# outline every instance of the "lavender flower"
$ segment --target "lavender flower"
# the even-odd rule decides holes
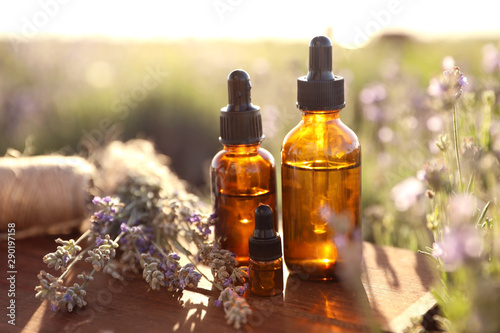
[[[119,213],[120,209],[123,205],[120,203],[116,203],[109,197],[102,198],[98,197],[95,197],[92,202],[97,206],[100,207],[100,210],[94,213],[91,218],[91,226],[90,230],[94,233],[95,236],[101,235],[109,233],[112,224]]]
[[[198,255],[202,262],[210,266],[214,279],[215,284],[221,287],[228,285],[230,278],[233,284],[237,282],[244,283],[248,276],[247,267],[237,267],[238,263],[234,256],[234,254],[229,251],[221,249],[214,244],[209,243],[203,245],[201,249],[199,250]]]
[[[413,176],[402,181],[394,186],[391,191],[391,196],[394,201],[396,208],[400,211],[406,211],[416,204],[420,197],[422,197],[425,192],[425,188],[422,182]]]
[[[421,170],[418,171],[417,176],[419,180],[427,182],[427,183],[434,192],[444,191],[449,192],[451,188],[451,184],[449,180],[448,171],[445,165],[440,162],[433,160],[426,163]]]
[[[84,280],[84,282],[91,281],[94,279],[93,276],[88,275],[84,270],[82,273],[77,275],[77,278]]]
[[[43,258],[43,262],[46,263],[49,268],[53,268],[52,267],[56,270],[67,267],[68,259],[69,258],[67,254],[68,252],[62,249],[58,249],[57,251],[52,253],[46,254]]]
[[[446,92],[447,88],[445,84],[440,80],[436,78],[432,78],[427,89],[427,92],[430,96],[439,98],[444,96]]]
[[[457,81],[460,86],[460,87],[464,87],[464,86],[468,85],[468,81],[467,77],[463,76],[463,75],[461,72]]]
[[[57,300],[60,296],[59,288],[62,282],[52,275],[42,270],[37,276],[39,280],[40,284],[39,286],[35,287],[35,291],[37,291],[35,297],[42,300],[46,300],[53,301]]]
[[[121,231],[125,233],[129,230],[129,229],[126,223],[121,223],[120,228]]]
[[[195,214],[191,215],[188,219],[188,221],[192,223],[196,222],[200,222],[201,221],[200,216],[199,214]]]
[[[451,227],[458,228],[464,226],[468,226],[473,225],[473,217],[477,209],[478,202],[477,198],[469,194],[459,194],[451,197],[448,207],[448,215]]]
[[[498,48],[494,45],[490,43],[483,46],[482,51],[483,58],[482,59],[482,65],[485,72],[490,73],[494,73],[500,70],[500,52]]]
[[[181,290],[185,288],[185,287],[196,288],[202,276],[201,274],[195,271],[195,268],[193,264],[189,263],[190,264],[187,264],[179,270],[178,275],[180,283],[181,289],[180,287]]]
[[[94,249],[92,250],[88,250],[87,254],[88,252],[89,257],[88,257],[84,260],[91,263],[94,270],[99,271],[104,267],[105,263],[105,259],[103,255],[99,249]]]
[[[233,326],[235,329],[239,329],[247,322],[247,318],[252,312],[248,304],[245,299],[238,295],[239,294],[230,288],[225,288],[221,293],[218,300],[219,302],[218,304],[222,303],[226,316],[225,316],[228,324]]]
[[[432,78],[427,89],[427,94],[433,98],[438,110],[444,109],[449,110],[452,104],[461,96],[463,91],[462,88],[468,85],[468,79],[464,76],[459,67],[455,66],[450,69],[444,71],[443,75],[440,79],[436,78]]]
[[[54,241],[57,243],[62,244],[62,247],[67,253],[68,251],[69,256],[75,256],[80,250],[81,252],[81,247],[77,245],[75,241],[72,239],[68,240],[70,241],[65,241],[59,238]],[[58,247],[58,249],[61,248],[61,247]]]
[[[383,122],[387,115],[385,115],[382,109],[382,104],[387,98],[387,91],[385,85],[381,83],[377,83],[363,89],[360,93],[359,98],[362,104],[363,112],[365,118],[373,122],[379,123]]]
[[[69,312],[71,313],[75,306],[80,307],[80,308],[86,305],[88,303],[84,299],[86,292],[79,284],[75,283],[72,287],[67,288],[65,293],[63,297],[59,300],[59,305],[66,306]]]
[[[445,271],[454,271],[467,261],[467,259],[478,258],[482,252],[482,243],[481,238],[477,231],[474,227],[468,226],[467,227],[455,228],[446,228],[442,240],[433,244],[432,252],[432,256],[440,260]]]
[[[94,272],[101,271],[117,279],[123,279],[123,272],[142,272],[143,278],[154,291],[164,287],[171,292],[180,291],[186,288],[197,288],[202,276],[193,264],[180,265],[180,257],[174,250],[188,253],[183,244],[193,244],[199,248],[204,255],[199,258],[210,265],[214,274],[215,283],[219,286],[225,283],[236,296],[230,296],[235,309],[226,314],[228,321],[236,326],[245,322],[249,309],[245,300],[236,298],[248,288],[245,284],[248,274],[246,267],[239,267],[234,255],[213,245],[205,246],[216,216],[205,213],[203,205],[196,196],[186,192],[184,185],[165,166],[154,159],[146,159],[142,157],[135,171],[139,174],[127,175],[117,186],[113,197],[94,197],[92,201],[96,209],[91,218],[91,228],[79,238],[95,242],[95,246],[86,251],[84,261],[90,263],[93,269],[90,274],[83,272],[77,275],[83,282],[67,288],[62,284],[67,271],[56,277],[42,271],[39,276],[40,285],[35,288],[37,299],[48,299],[53,309],[65,308],[69,311],[87,304],[84,298],[86,294],[85,288],[93,279]],[[65,267],[78,267],[71,264],[84,257],[79,253],[81,249],[74,240],[67,241],[57,240],[61,244],[55,253],[46,255],[44,260],[49,267],[64,270]],[[120,159],[127,155],[127,166],[133,163],[134,154],[123,154]],[[120,255],[116,250],[120,244]],[[224,303],[225,309],[229,303]],[[104,152],[103,156],[110,156]]]

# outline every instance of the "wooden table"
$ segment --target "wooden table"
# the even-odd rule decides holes
[[[15,280],[16,326],[9,325],[7,314],[9,283],[7,279],[7,243],[1,240],[0,246],[2,265],[0,284],[1,288],[0,307],[3,312],[0,323],[0,332],[172,332],[235,332],[236,330],[226,324],[223,309],[212,304],[218,297],[218,292],[212,289],[208,282],[202,282],[198,289],[173,294],[163,290],[153,292],[140,276],[131,276],[122,282],[103,274],[96,274],[96,279],[89,285],[87,297],[89,305],[72,313],[65,312],[52,312],[47,302],[42,303],[34,297],[34,288],[38,283],[37,275],[41,268],[51,272],[41,260],[44,254],[55,251],[57,235],[16,241],[16,269]],[[246,296],[253,310],[248,324],[240,330],[246,332],[343,332],[374,331],[378,325],[383,331],[400,332],[410,324],[410,318],[422,315],[435,305],[435,301],[429,292],[433,279],[432,271],[427,258],[407,250],[376,246],[365,242],[364,247],[363,275],[358,289],[345,288],[339,281],[319,282],[308,282],[285,274],[285,295],[268,298],[261,298],[250,295]],[[70,239],[66,234],[62,239]]]

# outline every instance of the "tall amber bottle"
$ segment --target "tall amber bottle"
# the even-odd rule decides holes
[[[282,171],[282,203],[284,253],[285,261],[290,272],[301,274],[304,278],[325,280],[334,278],[336,273],[334,269],[338,263],[356,258],[352,264],[359,264],[360,253],[349,253],[349,251],[360,251],[361,246],[349,246],[355,242],[359,244],[361,239],[360,222],[361,166],[361,149],[357,136],[339,119],[339,111],[345,107],[343,78],[332,73],[332,46],[328,37],[320,36],[311,40],[309,47],[309,71],[307,76],[298,77],[298,90],[297,107],[302,111],[302,119],[298,125],[287,134],[284,140],[281,153]]]
[[[262,125],[260,109],[251,103],[251,87],[249,75],[244,70],[233,70],[228,77],[228,106],[221,109],[220,118],[220,141],[223,145],[223,149],[213,158],[211,165],[211,174],[212,196],[214,211],[218,217],[215,228],[215,236],[223,248],[231,251],[236,254],[236,258],[240,264],[247,265],[249,260],[248,241],[254,230],[254,211],[261,204],[269,205],[276,213],[276,193],[275,162],[271,154],[260,146],[263,139]],[[277,230],[277,221],[275,213],[274,224]]]

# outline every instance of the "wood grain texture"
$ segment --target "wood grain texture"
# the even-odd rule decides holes
[[[172,294],[165,290],[152,291],[139,275],[129,276],[122,282],[103,274],[96,274],[96,279],[89,285],[87,297],[89,305],[72,313],[51,311],[48,304],[35,299],[34,287],[38,285],[37,272],[46,268],[41,259],[44,254],[56,250],[53,236],[16,241],[16,326],[8,325],[6,315],[8,282],[7,277],[7,244],[3,240],[0,245],[2,267],[0,284],[1,288],[0,307],[3,311],[0,323],[0,332],[210,332],[235,332],[236,330],[225,324],[223,309],[212,305],[219,295],[208,282],[203,282],[198,289]],[[433,278],[426,258],[407,250],[385,247],[379,247],[365,242],[364,249],[363,272],[360,281],[353,281],[348,286],[338,281],[316,282],[304,281],[297,277],[285,275],[285,294],[264,299],[247,294],[248,300],[253,310],[248,323],[240,330],[244,332],[369,332],[381,328],[385,331],[401,332],[409,323],[410,317],[422,315],[436,304],[429,292]],[[83,263],[80,268],[89,268]]]

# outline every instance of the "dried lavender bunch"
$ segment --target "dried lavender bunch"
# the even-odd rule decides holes
[[[61,270],[61,274],[57,277],[42,270],[39,275],[40,285],[35,288],[37,298],[49,301],[53,311],[66,307],[71,312],[75,307],[82,307],[87,304],[84,298],[88,284],[92,281],[95,273],[101,271],[117,279],[122,279],[125,273],[140,273],[153,290],[158,290],[163,287],[172,292],[181,291],[186,288],[196,288],[203,276],[222,291],[220,299],[236,306],[224,305],[229,323],[237,327],[246,322],[246,317],[251,311],[242,295],[246,289],[245,280],[248,276],[246,267],[238,267],[233,254],[228,251],[220,249],[209,241],[215,217],[205,212],[206,208],[199,198],[187,192],[177,178],[151,152],[147,145],[143,155],[136,151],[126,156],[137,156],[137,168],[130,167],[133,161],[129,161],[126,176],[122,177],[114,188],[114,196],[96,197],[92,201],[97,211],[91,216],[89,228],[78,240],[56,240],[60,245],[55,252],[47,254],[43,259],[50,269]],[[82,259],[92,266],[91,273],[82,272],[77,276],[84,281],[80,284],[76,283],[69,287],[65,286],[67,273]],[[196,265],[197,257],[201,263],[207,264],[211,267],[214,279],[210,279],[201,273]],[[181,256],[185,256],[190,262],[184,265],[180,264]],[[145,168],[143,161],[145,157],[151,159]],[[188,249],[189,245],[194,245],[195,249],[194,254]],[[83,251],[81,244],[85,241],[88,245]],[[229,307],[232,314],[228,317]]]

